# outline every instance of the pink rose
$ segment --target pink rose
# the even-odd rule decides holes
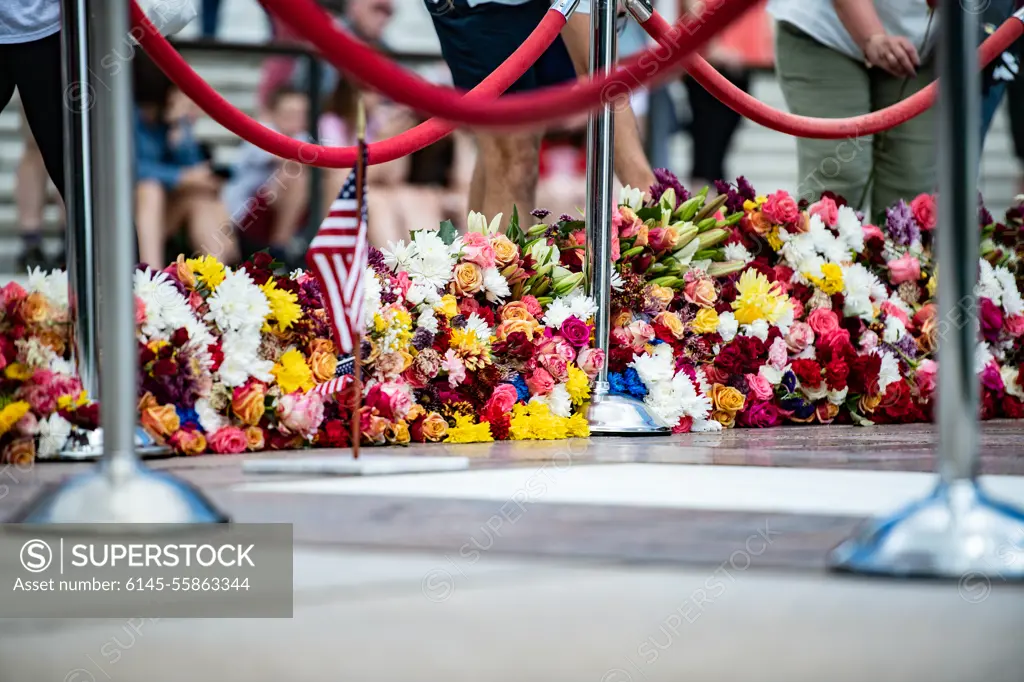
[[[555,385],[553,377],[544,369],[538,367],[531,375],[526,382],[529,389],[532,395],[539,396],[546,395],[552,391]]]
[[[525,295],[520,301],[526,306],[527,312],[535,318],[540,319],[543,314],[543,310],[537,299],[531,295]]]
[[[543,355],[558,355],[568,362],[572,362],[576,358],[577,351],[567,340],[561,337],[556,337],[545,340],[543,343],[539,343],[536,348],[536,353],[538,356]]]
[[[605,354],[603,350],[592,348],[582,348],[579,353],[576,360],[578,367],[582,370],[592,379],[596,377],[603,366],[605,361]]]
[[[518,393],[515,387],[510,384],[504,383],[497,386],[485,405],[484,412],[490,415],[496,416],[510,412],[515,404],[518,400]]]
[[[783,225],[795,223],[800,216],[799,208],[796,201],[787,192],[780,190],[768,196],[766,201],[762,206],[762,213],[775,224]]]
[[[921,230],[928,231],[934,229],[937,223],[937,211],[935,199],[931,194],[920,194],[911,202],[910,206],[916,220]]]
[[[568,378],[568,363],[564,358],[559,355],[546,354],[538,357],[538,361],[542,367],[550,373],[556,381],[563,382]]]
[[[890,301],[885,301],[880,306],[880,311],[885,313],[886,315],[900,319],[904,326],[904,327],[909,329],[912,326],[910,318],[904,310]]]
[[[631,341],[628,345],[635,348],[642,347],[648,342],[655,338],[655,333],[654,329],[649,323],[639,320],[631,323],[626,329]]]
[[[298,392],[285,395],[278,399],[276,411],[279,422],[279,430],[285,435],[299,435],[308,440],[312,440],[316,435],[317,430],[323,420],[324,414],[324,408],[322,396],[316,393],[303,394]]]
[[[28,295],[27,291],[18,283],[12,281],[5,285],[0,291],[0,295],[6,308],[10,308],[12,304],[24,298]]]
[[[628,347],[632,347],[632,337],[625,327],[614,327],[610,333],[611,346]]]
[[[981,374],[981,378],[983,386],[994,392],[1001,393],[1005,392],[1005,384],[1003,380],[997,363],[994,360],[985,366]]]
[[[937,373],[938,367],[936,361],[929,359],[925,359],[918,366],[915,376],[918,388],[922,396],[929,397],[933,395],[937,384]]]
[[[774,394],[773,388],[770,382],[764,377],[759,374],[753,374],[747,373],[745,377],[750,393],[757,401],[766,401],[771,399]]]
[[[489,239],[481,233],[475,232],[469,232],[463,236],[463,259],[476,264],[483,268],[495,267],[496,257],[494,249]]]
[[[627,206],[620,206],[614,214],[612,218],[612,225],[619,237],[624,239],[633,237],[637,235],[643,225],[643,221],[639,219],[635,213]]]
[[[717,300],[718,295],[713,282],[707,278],[701,277],[687,283],[684,288],[684,298],[689,302],[704,307],[712,307]]]
[[[135,325],[140,326],[144,324],[146,319],[146,309],[144,301],[136,295],[135,300]]]
[[[834,200],[828,197],[824,197],[809,207],[809,215],[818,215],[827,227],[834,227],[838,220],[838,208]]]
[[[674,248],[679,237],[675,229],[671,227],[657,227],[649,230],[648,237],[648,242],[651,248],[657,252],[663,252]]]
[[[238,454],[245,452],[248,443],[246,435],[242,429],[231,426],[225,426],[216,431],[208,440],[208,446],[214,452],[220,454]]]
[[[784,340],[780,337],[775,339],[769,349],[768,360],[768,364],[775,369],[780,370],[785,367],[788,361],[788,349]]]
[[[785,339],[786,346],[790,353],[798,354],[813,343],[815,338],[815,333],[809,324],[797,321],[793,323]]]
[[[901,257],[891,261],[887,264],[889,271],[889,277],[892,284],[899,284],[905,282],[916,282],[920,277],[920,263],[917,258],[908,253]]]
[[[26,437],[34,436],[38,431],[38,420],[34,413],[29,411],[18,420],[14,426],[14,431]]]
[[[828,332],[839,328],[839,320],[836,314],[831,310],[823,308],[817,308],[808,315],[807,322],[816,334],[822,335]]]
[[[1014,315],[1009,316],[1004,319],[1004,327],[1011,336],[1016,338],[1024,335],[1024,314],[1019,313]]]
[[[884,241],[884,236],[880,228],[871,224],[867,224],[862,227],[865,242],[869,242],[872,240],[876,239],[880,241]]]
[[[868,330],[863,332],[860,339],[860,347],[865,352],[871,351],[877,347],[879,342],[879,339],[875,331]]]
[[[379,415],[390,421],[396,421],[404,418],[413,405],[407,390],[400,384],[396,382],[382,382],[370,388],[364,401],[366,405],[377,410]]]
[[[571,345],[578,348],[588,345],[590,338],[590,326],[573,315],[562,322],[560,330],[562,337]]]

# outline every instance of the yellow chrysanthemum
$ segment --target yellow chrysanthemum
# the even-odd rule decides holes
[[[804,273],[805,277],[825,293],[829,295],[840,293],[844,290],[844,282],[842,269],[839,265],[832,263],[827,263],[819,267],[823,277],[818,277],[810,273]]]
[[[583,411],[581,411],[566,420],[567,428],[569,437],[578,438],[586,438],[590,435],[588,422]]]
[[[777,252],[782,248],[784,244],[779,234],[779,227],[774,225],[765,237],[766,240],[772,249]]]
[[[89,402],[86,391],[82,390],[78,395],[63,395],[58,398],[57,403],[58,409],[63,410],[73,410],[85,405]]]
[[[0,411],[0,436],[6,434],[30,409],[29,403],[24,401],[17,401],[9,404]]]
[[[494,440],[490,430],[490,424],[486,422],[475,423],[474,417],[463,414],[455,414],[456,425],[449,428],[445,442],[458,443],[490,442]]]
[[[491,364],[490,347],[489,340],[480,339],[473,330],[465,328],[456,328],[451,331],[450,346],[464,363],[469,371],[473,371]]]
[[[569,425],[570,419],[558,416],[551,413],[548,405],[543,403],[534,403],[525,406],[521,405],[514,406],[509,433],[512,440],[555,440],[567,438],[569,434]]]
[[[285,331],[302,318],[302,311],[296,295],[289,291],[278,288],[275,280],[269,279],[261,288],[268,301],[270,311],[262,331],[267,332],[273,330],[269,322],[274,319],[276,331]]]
[[[748,269],[741,276],[737,284],[737,297],[732,304],[737,322],[741,324],[751,324],[758,320],[765,320],[771,323],[777,322],[782,316],[787,308],[789,297],[781,293],[778,284],[769,282],[765,275],[753,269]]]
[[[283,391],[288,394],[298,390],[308,391],[316,385],[312,373],[301,352],[293,348],[285,352],[271,371]]]
[[[225,278],[226,274],[226,267],[213,256],[205,255],[203,256],[186,260],[186,264],[190,267],[194,274],[206,287],[212,291],[216,289]]]
[[[702,308],[697,314],[695,318],[690,325],[693,332],[700,334],[710,334],[716,332],[719,324],[719,316],[715,309],[711,308]]]
[[[4,373],[7,379],[15,381],[26,381],[30,379],[34,373],[32,369],[25,365],[18,363],[12,363],[5,368]]]
[[[387,330],[388,326],[388,322],[383,316],[378,313],[374,313],[373,324],[374,332],[378,334],[383,334]]]
[[[447,294],[442,297],[439,303],[435,304],[434,311],[442,314],[449,319],[459,314],[458,302],[454,296],[450,294]]]
[[[566,383],[566,388],[571,400],[574,405],[581,405],[589,399],[591,393],[590,384],[590,380],[586,373],[573,364],[568,365],[568,377]]]

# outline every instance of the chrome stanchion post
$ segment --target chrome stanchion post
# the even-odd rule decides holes
[[[602,108],[591,114],[588,123],[586,232],[586,278],[588,294],[594,297],[597,304],[595,336],[597,347],[609,355],[610,338],[612,262],[611,258],[614,167],[614,114],[610,103],[606,101]],[[608,365],[607,360],[598,375],[587,416],[591,432],[596,435],[631,434],[662,434],[668,432],[667,426],[660,423],[648,410],[643,402],[629,396],[611,395],[608,379]],[[611,73],[616,51],[616,0],[593,0],[591,10],[590,75]]]
[[[102,68],[108,56],[122,53],[129,34],[128,0],[93,0],[90,4],[90,60],[97,74],[102,71],[108,87],[102,92],[94,91],[92,125],[97,176],[105,181],[94,186],[95,223],[104,230],[100,267],[101,298],[100,302],[101,352],[108,360],[100,376],[102,399],[101,410],[105,456],[93,471],[74,478],[30,504],[15,520],[26,523],[194,523],[227,521],[196,489],[170,476],[143,468],[135,451],[138,358],[134,322],[133,274],[135,262],[133,215],[133,106],[131,65],[120,60],[111,68]]]
[[[978,485],[979,380],[974,358],[977,336],[976,302],[973,293],[978,271],[979,236],[977,224],[977,151],[980,140],[980,86],[976,48],[978,16],[964,9],[960,0],[943,0],[941,24],[944,37],[939,53],[940,75],[939,155],[940,181],[939,216],[937,254],[940,262],[939,303],[940,318],[953,322],[939,343],[938,425],[939,429],[938,485],[931,495],[890,517],[873,521],[833,551],[829,561],[834,569],[872,574],[953,578],[971,574],[1004,579],[1024,580],[1024,513],[989,497]]]

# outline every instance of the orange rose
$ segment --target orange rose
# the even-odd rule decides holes
[[[455,267],[452,285],[453,293],[460,296],[469,296],[477,293],[483,289],[483,276],[482,269],[474,263],[468,262],[464,262],[459,264]]]
[[[430,412],[424,419],[421,426],[423,434],[426,440],[430,442],[438,442],[442,440],[446,437],[448,430],[448,423],[441,415],[436,412]]]
[[[757,234],[763,236],[768,234],[771,230],[773,226],[770,220],[759,211],[748,214],[747,219],[751,229]]]
[[[865,414],[871,414],[878,407],[881,401],[881,397],[877,396],[861,396],[858,402],[858,407],[861,412]]]
[[[652,284],[647,287],[645,291],[645,303],[651,303],[650,308],[665,310],[674,298],[674,292],[671,288]]]
[[[140,423],[152,437],[162,443],[162,442],[180,429],[180,420],[173,405],[150,406],[140,413]]]
[[[633,315],[631,311],[623,310],[615,315],[611,323],[611,328],[622,327],[628,327],[633,320]]]
[[[36,452],[34,438],[29,437],[16,440],[7,445],[0,456],[0,463],[9,464],[18,467],[30,466],[34,461]]]
[[[176,275],[178,280],[188,289],[194,289],[196,285],[196,279],[192,267],[187,263],[184,255],[179,255],[177,259],[173,265],[176,269]]]
[[[385,440],[390,444],[407,445],[411,440],[411,436],[407,421],[403,420],[399,420],[398,422],[390,423],[385,430]]]
[[[191,456],[202,454],[207,449],[207,442],[203,433],[199,431],[186,429],[184,430],[179,430],[170,437],[169,442],[176,452],[182,455]]]
[[[714,410],[711,415],[711,418],[720,423],[725,428],[733,428],[735,424],[735,413],[722,410]]]
[[[499,341],[503,341],[507,340],[508,336],[515,332],[523,332],[526,336],[528,340],[533,340],[538,328],[537,322],[522,320],[509,320],[499,324],[495,331],[495,335]]]
[[[669,330],[675,338],[682,339],[685,334],[685,326],[677,314],[669,311],[663,311],[656,316],[654,320],[655,324],[660,324]]]
[[[510,240],[504,235],[497,235],[491,239],[491,245],[494,250],[497,267],[500,269],[513,263],[518,261],[519,255],[519,249],[517,245]]]
[[[246,385],[235,388],[231,402],[231,410],[244,425],[253,426],[259,423],[265,412],[265,402],[267,394],[267,385],[257,381],[252,381]]]
[[[426,409],[418,403],[414,403],[410,409],[406,412],[405,419],[408,422],[413,422],[427,414]]]
[[[39,292],[34,292],[26,297],[19,303],[18,308],[19,314],[26,325],[37,325],[46,321],[49,315],[49,306],[45,295]]]
[[[501,321],[523,320],[532,322],[536,321],[532,314],[530,313],[526,304],[521,301],[514,301],[503,306],[500,311],[500,317]]]
[[[710,396],[716,411],[722,411],[730,413],[734,416],[738,412],[743,409],[745,402],[745,397],[740,391],[733,387],[715,383],[712,387]]]
[[[326,352],[322,350],[315,350],[309,357],[309,365],[312,371],[314,379],[319,383],[327,381],[334,378],[337,365],[337,356],[332,352]]]
[[[261,451],[265,446],[265,439],[264,430],[257,426],[250,426],[245,429],[245,434],[247,442],[247,449],[250,451]]]
[[[331,339],[321,338],[316,338],[310,342],[308,352],[309,356],[319,351],[334,355],[337,354],[335,346]]]
[[[53,350],[59,356],[63,356],[66,350],[66,341],[64,335],[49,329],[47,329],[38,333],[37,337],[41,343]]]

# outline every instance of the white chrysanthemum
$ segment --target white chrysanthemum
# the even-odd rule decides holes
[[[428,259],[416,258],[409,264],[408,273],[411,281],[415,284],[419,284],[436,290],[444,288],[450,280],[453,272],[453,263],[448,257],[440,258],[433,258]]]
[[[799,233],[789,237],[785,242],[779,252],[789,266],[795,270],[801,272],[812,266],[807,262],[817,255],[816,249],[813,239],[809,233]],[[780,230],[780,235],[784,231]]]
[[[491,328],[486,321],[478,314],[474,312],[467,318],[465,326],[465,331],[472,332],[480,341],[486,341],[490,339],[491,333]]]
[[[452,260],[452,255],[449,249],[449,245],[445,244],[436,230],[418,230],[412,233],[412,253],[417,259],[430,261],[431,260]]]
[[[848,386],[840,390],[836,391],[828,391],[828,398],[829,402],[835,405],[840,406],[844,403],[847,397],[849,389]]]
[[[204,397],[196,401],[195,408],[199,423],[202,428],[207,434],[212,435],[221,428],[227,425],[225,418],[210,404],[209,400]]]
[[[165,273],[152,270],[144,271],[136,270],[133,277],[134,282],[133,286],[135,295],[142,301],[145,309],[145,320],[141,329],[142,335],[148,340],[156,339],[167,340],[177,329],[185,328],[189,335],[189,345],[201,367],[207,369],[213,365],[207,348],[216,342],[208,327],[195,313],[192,308],[173,282]]]
[[[1019,371],[1018,368],[1005,365],[1000,368],[1000,372],[1005,388],[1006,393],[1020,399],[1024,399],[1024,388],[1017,383],[1017,379]]]
[[[676,425],[683,416],[688,416],[696,421],[706,419],[712,408],[711,401],[704,395],[698,394],[694,384],[684,372],[679,372],[667,380],[652,383],[644,381],[649,391],[644,401],[654,414],[670,426]]]
[[[37,456],[42,459],[50,458],[62,451],[71,433],[72,424],[56,413],[54,413],[45,419],[39,421],[37,433],[38,439]]]
[[[753,256],[742,243],[735,242],[725,245],[724,250],[724,256],[727,261],[740,261],[744,263],[748,263],[753,260]]]
[[[31,293],[40,292],[58,307],[65,308],[69,305],[68,277],[66,271],[57,269],[49,273],[44,272],[41,268],[34,268],[29,271],[29,276],[27,290]]]
[[[867,320],[873,319],[874,315],[873,300],[887,300],[887,292],[877,277],[861,264],[855,263],[843,267],[844,292],[844,315],[848,317],[860,317]]]
[[[837,228],[839,233],[839,237],[845,245],[848,250],[857,253],[862,253],[864,246],[864,232],[862,222],[857,218],[856,211],[848,206],[841,206],[838,210],[838,215]]]
[[[31,337],[27,339],[20,339],[15,342],[19,362],[32,369],[36,369],[49,368],[53,358],[57,356],[52,349],[46,345],[37,337]]]
[[[483,286],[487,300],[494,302],[503,302],[505,298],[511,295],[511,291],[506,279],[495,266],[483,270]]]
[[[721,423],[716,420],[710,419],[695,419],[691,427],[691,432],[695,433],[716,432],[722,431],[724,428]]]
[[[981,374],[989,363],[993,362],[995,359],[990,347],[987,342],[979,342],[975,350],[975,374]]]
[[[675,362],[671,346],[667,344],[660,344],[654,347],[654,353],[635,355],[629,366],[634,368],[643,382],[649,387],[661,382],[667,382],[673,378]]]
[[[545,326],[554,329],[559,329],[564,321],[574,314],[568,302],[569,298],[558,298],[550,303],[543,317],[542,321]]]
[[[567,418],[571,416],[571,398],[566,388],[565,384],[557,384],[547,396],[535,396],[530,399],[530,403],[546,404],[553,415]]]
[[[887,388],[891,384],[899,381],[901,377],[899,368],[899,364],[895,356],[887,351],[880,352],[881,359],[881,363],[878,380],[879,390],[879,395],[884,396]]]
[[[381,249],[385,264],[394,272],[407,271],[410,263],[414,257],[415,249],[412,243],[407,245],[403,239],[396,242],[389,242],[387,247]]]
[[[743,336],[754,337],[758,338],[763,341],[766,341],[769,333],[769,326],[766,320],[757,320],[751,324],[745,324],[741,326],[741,331]]]
[[[897,343],[906,333],[906,328],[903,322],[900,318],[891,315],[886,318],[883,340],[887,343],[892,344]]]
[[[566,303],[574,316],[583,321],[587,321],[598,313],[598,307],[593,298],[577,290],[566,299]]]
[[[695,370],[696,378],[696,383],[697,387],[701,393],[706,395],[710,392],[712,387],[706,376],[704,369],[699,367]]]
[[[363,322],[364,327],[372,323],[374,313],[380,309],[382,305],[381,299],[382,289],[382,284],[376,273],[371,267],[367,267],[364,276]]]
[[[1009,270],[1002,266],[993,268],[993,276],[1000,286],[1002,294],[1002,307],[1007,315],[1014,315],[1024,311],[1024,302],[1017,288],[1015,277]]]
[[[76,368],[72,362],[54,354],[50,357],[49,370],[56,373],[71,376],[77,375]]]
[[[719,314],[718,321],[717,331],[725,343],[733,340],[738,332],[738,324],[732,311]]]
[[[610,284],[612,289],[617,291],[621,291],[624,285],[621,275],[618,271],[613,270]]]
[[[269,301],[245,270],[227,271],[224,279],[208,300],[209,312],[205,319],[215,322],[222,331],[260,329],[270,311]]]
[[[1003,289],[1001,282],[997,278],[994,269],[990,263],[983,259],[979,259],[980,268],[979,273],[979,278],[974,290],[975,296],[979,298],[989,298],[995,305],[1001,305]]]
[[[426,330],[433,334],[437,333],[439,328],[439,324],[435,314],[432,308],[426,308],[419,315],[416,323],[418,327]]]

